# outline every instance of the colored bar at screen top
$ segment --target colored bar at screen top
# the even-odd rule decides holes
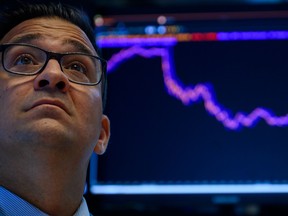
[[[107,36],[98,36],[98,47],[128,47],[137,45],[138,46],[167,46],[165,47],[174,46],[178,42],[183,42],[220,41],[232,41],[255,40],[288,40],[288,31],[249,31],[245,32],[209,32],[185,33],[174,34],[160,35],[135,35]]]

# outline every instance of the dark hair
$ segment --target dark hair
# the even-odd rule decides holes
[[[69,5],[58,3],[56,4],[51,2],[49,3],[26,3],[20,1],[16,4],[4,5],[3,4],[0,13],[0,40],[14,27],[24,21],[35,18],[44,17],[58,17],[67,21],[79,27],[85,33],[95,49],[99,53],[96,43],[93,28],[87,14],[83,11]],[[107,84],[106,73],[106,67],[102,79],[102,92],[103,110],[106,102],[106,88]]]

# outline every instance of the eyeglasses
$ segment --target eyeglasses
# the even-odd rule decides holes
[[[67,77],[71,82],[83,85],[89,85],[91,86],[99,84],[106,71],[107,61],[99,57],[84,53],[77,52],[57,53],[47,51],[35,46],[27,44],[17,44],[11,43],[9,44],[4,44],[0,45],[0,52],[2,52],[2,63],[3,67],[6,71],[14,74],[25,75],[34,75],[42,72],[50,59],[54,59],[58,61],[62,71]]]

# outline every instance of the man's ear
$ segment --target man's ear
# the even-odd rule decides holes
[[[102,119],[101,124],[102,126],[99,138],[97,143],[94,149],[94,152],[99,155],[103,154],[105,151],[107,147],[109,141],[110,135],[110,123],[109,119],[106,115],[102,115]]]

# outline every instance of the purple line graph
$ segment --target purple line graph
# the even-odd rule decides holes
[[[248,114],[239,111],[233,115],[227,108],[217,101],[216,97],[212,89],[207,85],[199,83],[195,85],[184,86],[179,80],[176,75],[173,62],[174,60],[169,47],[163,47],[159,48],[155,47],[151,48],[146,48],[135,46],[120,51],[112,56],[108,62],[108,73],[111,73],[122,63],[137,56],[149,59],[150,58],[159,57],[161,58],[164,83],[168,93],[179,100],[185,105],[191,105],[196,102],[203,100],[205,110],[228,129],[233,130],[237,130],[243,127],[253,127],[258,121],[262,119],[270,126],[275,126],[282,127],[288,125],[288,114],[281,116],[276,116],[265,108],[257,107]]]

